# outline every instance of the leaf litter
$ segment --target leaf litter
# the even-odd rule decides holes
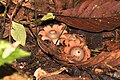
[[[23,58],[17,60],[12,64],[14,68],[18,71],[26,74],[33,77],[34,71],[40,67],[49,73],[55,72],[64,66],[68,69],[68,72],[63,72],[55,76],[50,76],[43,79],[52,80],[57,79],[68,80],[66,79],[77,80],[75,79],[84,80],[103,79],[103,80],[110,79],[108,80],[113,79],[115,80],[115,78],[119,79],[119,75],[120,55],[120,45],[119,47],[120,41],[119,43],[120,35],[120,30],[119,25],[120,27],[119,6],[119,1],[111,0],[106,0],[102,1],[96,0],[80,0],[75,2],[74,4],[74,0],[48,0],[48,2],[45,1],[47,0],[36,0],[37,4],[35,6],[37,6],[36,10],[34,6],[32,1],[30,2],[24,3],[23,5],[25,9],[22,9],[23,13],[21,16],[21,19],[18,19],[19,22],[25,25],[25,27],[27,35],[26,42],[26,46],[21,46],[21,49],[22,48],[33,53],[31,56]],[[42,30],[46,25],[50,25],[51,26],[55,24],[61,25],[59,21],[66,23],[69,34],[79,34],[85,41],[85,45],[87,45],[89,49],[90,49],[94,52],[91,53],[91,57],[87,60],[82,62],[80,61],[73,63],[68,59],[72,56],[67,56],[66,54],[62,54],[64,53],[63,48],[66,47],[66,43],[62,42],[64,43],[60,45],[55,45],[50,41],[42,41],[40,35],[39,37],[35,35],[38,31],[36,33],[36,30]],[[36,25],[26,24],[27,21],[31,22],[33,20],[34,22],[34,15],[28,15],[29,12],[33,13],[35,12],[32,11],[37,11],[37,18],[39,19],[44,14],[52,11],[56,17],[56,20],[49,20],[44,22],[40,25],[38,25],[35,31]],[[76,52],[72,51],[72,52],[77,53],[75,52],[80,53],[79,49],[78,47]],[[13,0],[13,3],[18,4],[14,2],[16,1],[15,0]],[[15,7],[11,5],[10,8],[11,8]],[[67,73],[67,76],[60,76],[62,75],[66,75]],[[13,10],[11,9],[12,10],[7,12],[9,13]],[[17,21],[17,17],[15,15],[16,19]],[[107,32],[104,34],[102,33]],[[29,5],[24,5],[27,4]]]

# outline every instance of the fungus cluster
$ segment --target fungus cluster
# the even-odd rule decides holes
[[[43,37],[41,37],[42,40],[46,40],[51,41],[55,44],[57,43],[57,45],[60,45],[60,43],[63,48],[63,54],[65,54],[64,58],[65,57],[66,57],[65,60],[66,58],[68,62],[73,63],[81,61],[81,62],[86,61],[89,57],[90,59],[90,51],[87,45],[86,44],[85,40],[84,39],[81,35],[77,34],[70,34],[66,31],[68,30],[64,30],[62,29],[66,26],[63,24],[59,25],[57,24],[52,25],[54,26],[47,25],[49,26],[44,27],[42,31],[39,32],[39,35]]]

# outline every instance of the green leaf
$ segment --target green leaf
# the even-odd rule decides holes
[[[13,20],[12,23],[11,36],[12,36],[14,40],[21,42],[19,43],[22,44],[24,47],[26,40],[26,33],[25,29],[23,25],[15,22]]]
[[[7,47],[7,49],[5,49],[2,55],[2,58],[7,58],[14,50],[15,52],[15,50],[19,45],[21,43],[17,42],[14,42],[14,43]]]
[[[18,48],[15,49],[7,58],[3,58],[2,56],[4,52],[7,48],[10,48],[8,47],[12,45],[11,44],[7,42],[2,40],[1,42],[0,40],[0,66],[4,64],[5,63],[12,63],[15,59],[19,58],[30,55],[30,53]]]
[[[97,49],[93,50],[92,48],[91,51],[92,52],[93,52],[97,53],[102,52]]]
[[[1,3],[3,0],[0,0]]]
[[[55,19],[55,16],[53,16],[53,13],[47,13],[47,15],[44,15],[41,19],[41,21],[45,21],[51,19]]]
[[[35,23],[40,24],[44,21],[48,20],[55,19],[55,16],[53,16],[53,13],[48,13],[41,18],[37,20],[33,21],[33,24],[37,24]]]

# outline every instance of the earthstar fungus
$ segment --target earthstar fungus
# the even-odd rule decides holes
[[[57,42],[57,45],[61,44],[63,54],[61,58],[63,58],[63,59],[68,61],[69,63],[73,63],[81,61],[81,62],[86,61],[89,57],[90,59],[90,50],[89,50],[87,45],[86,44],[85,40],[84,40],[83,36],[82,36],[78,34],[67,34],[69,33],[65,30],[62,29],[66,26],[64,24],[58,25],[59,24],[54,24],[52,27],[49,25],[43,28],[43,30],[39,32],[39,35],[43,36],[40,38],[43,40],[47,40],[52,41],[55,45]]]
[[[49,25],[43,28],[43,31],[40,31],[38,35],[42,35],[42,38],[41,38],[42,40],[49,40],[49,41],[53,41],[54,44],[56,44],[56,42],[58,41],[57,45],[59,45],[59,41],[58,40],[61,34],[64,34],[68,32],[65,30],[64,31],[62,30],[64,26],[65,27],[64,25],[61,24],[61,25],[55,24],[52,27]],[[63,32],[62,32],[63,31]]]
[[[64,40],[66,47],[65,45],[64,52],[66,56],[67,54],[66,58],[67,57],[66,59],[71,63],[74,63],[80,61],[82,62],[88,60],[86,59],[90,58],[90,49],[89,51],[87,44],[86,46],[85,40],[81,37],[76,37],[79,35],[75,34],[66,34],[60,37],[62,37],[62,38],[60,42],[63,43]]]
[[[65,44],[67,46],[72,42],[70,41],[74,41],[76,43],[80,44],[82,44],[80,43],[85,44],[85,40],[83,39],[84,38],[77,34],[69,34],[65,33],[67,34],[62,35],[60,39],[60,42],[63,46]]]

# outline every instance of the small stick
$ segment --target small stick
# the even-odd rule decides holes
[[[37,79],[40,80],[45,77],[49,77],[50,76],[59,74],[64,71],[68,71],[67,68],[63,67],[64,68],[61,68],[58,70],[54,72],[48,73],[47,74],[42,76],[39,78]]]
[[[119,34],[117,30],[119,29],[115,30],[116,36],[115,37],[115,41],[118,42],[119,36]]]
[[[63,29],[60,35],[57,40],[55,45],[57,45],[58,41],[66,28],[67,28],[66,24],[63,28]]]

